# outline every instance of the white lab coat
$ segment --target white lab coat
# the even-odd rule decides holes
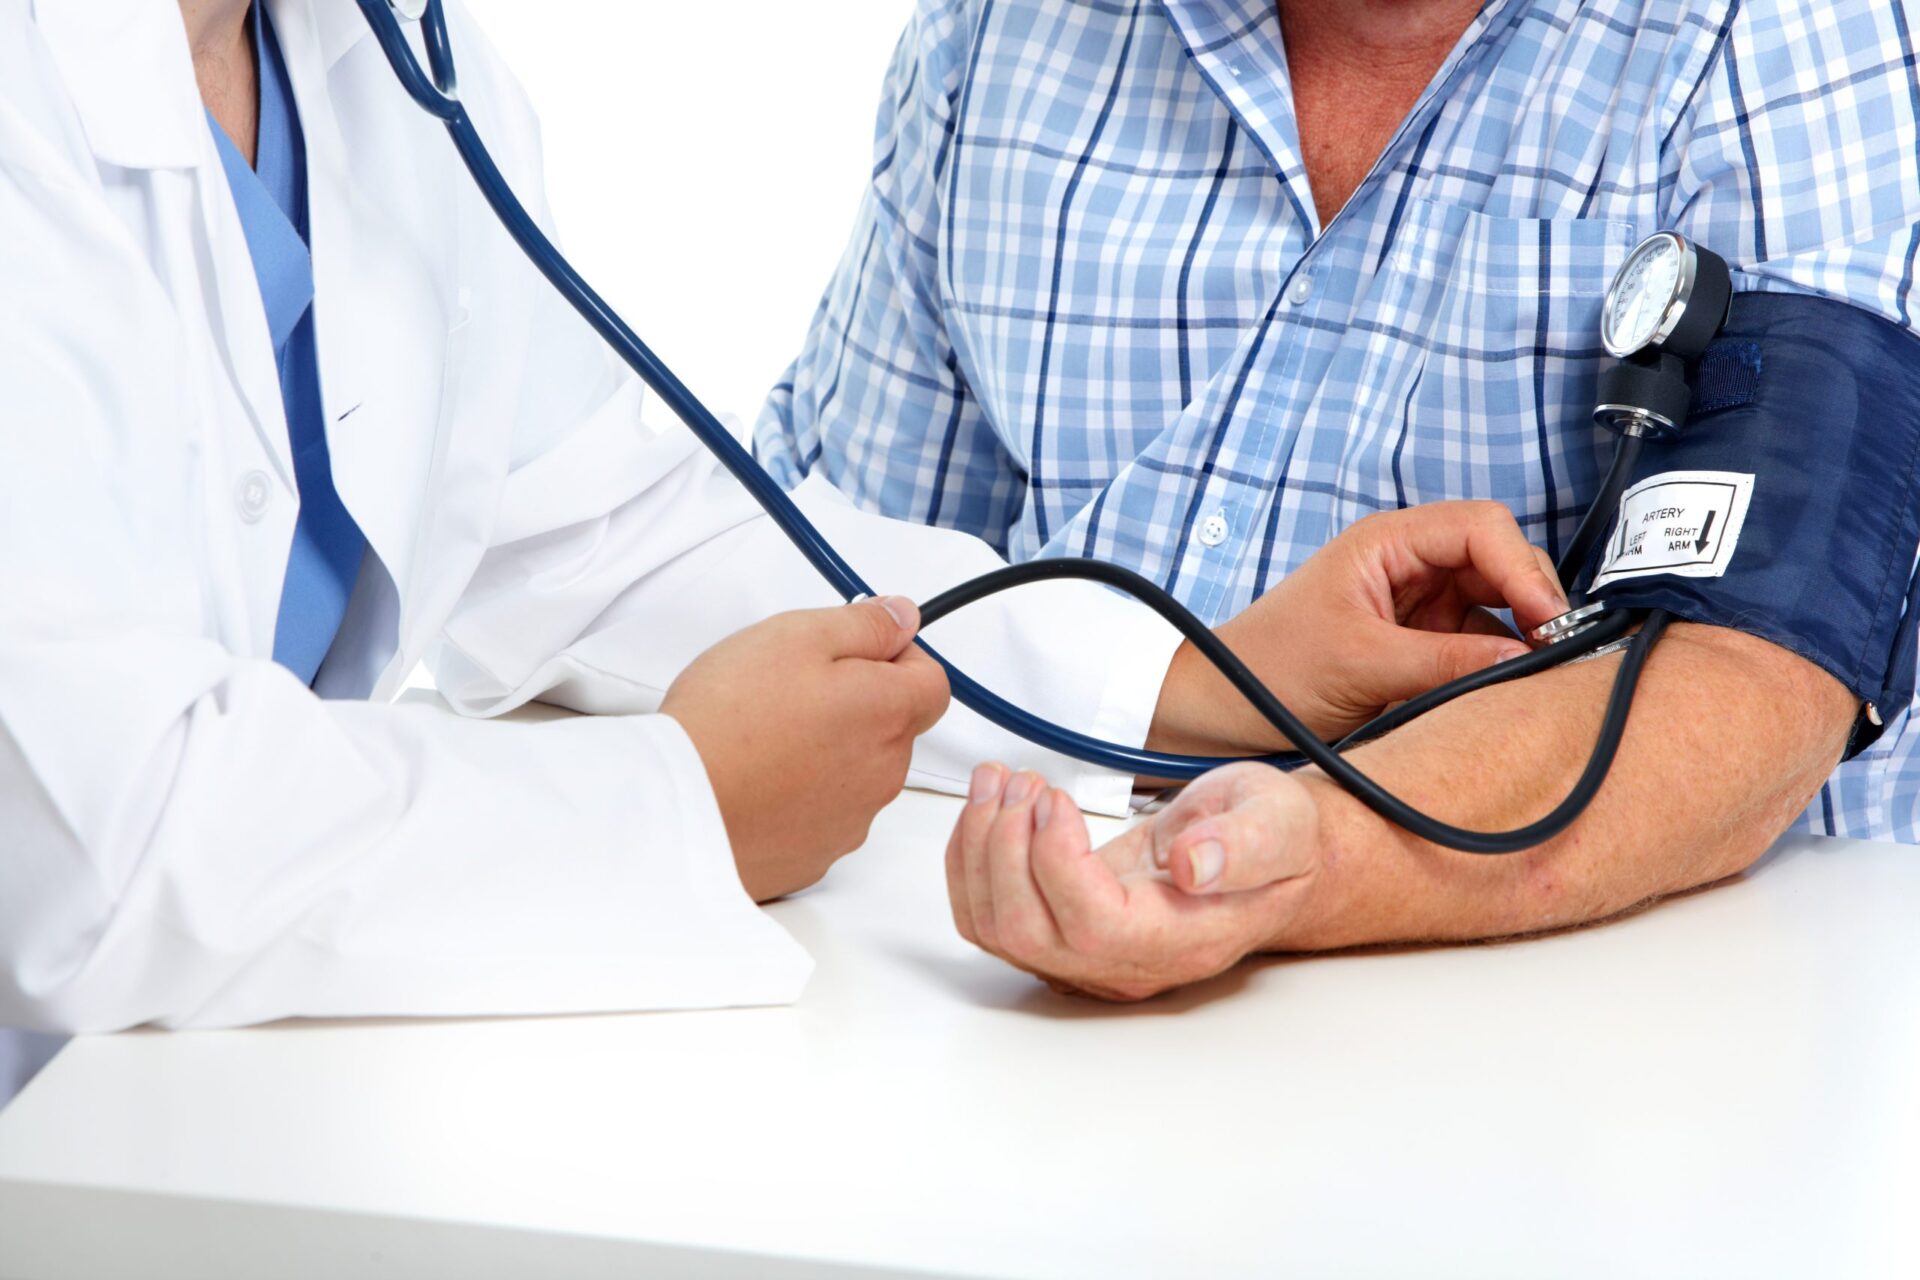
[[[0,1024],[70,1030],[239,1024],[291,1015],[436,1015],[740,1005],[793,1000],[810,961],[742,892],[701,761],[675,721],[652,713],[683,664],[726,633],[781,609],[834,603],[828,591],[680,426],[642,427],[638,386],[525,264],[478,198],[442,130],[404,98],[351,0],[270,0],[306,135],[320,367],[337,486],[372,549],[316,696],[269,658],[297,499],[276,373],[250,259],[198,95],[175,0],[0,0]],[[1004,597],[944,624],[931,638],[1002,694],[1100,736],[1140,742],[1176,641],[1169,629],[1096,587],[1061,583]],[[859,514],[826,489],[809,486],[802,503],[879,589],[924,596],[998,562],[977,540]],[[956,787],[976,760],[997,757],[1047,771],[1092,808],[1122,810],[1131,781],[1038,753],[956,709],[916,753],[915,782]],[[535,118],[477,30],[454,14],[463,94],[515,186],[544,215]],[[459,714],[390,700],[422,658]],[[486,721],[535,698],[603,714],[538,725]]]

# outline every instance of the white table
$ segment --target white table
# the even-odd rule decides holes
[[[1865,843],[1790,840],[1749,877],[1612,924],[1524,943],[1262,963],[1179,997],[1122,1010],[1058,997],[959,943],[948,920],[938,859],[954,801],[910,794],[883,815],[866,850],[776,915],[819,957],[819,972],[800,1006],[782,1010],[500,1021],[302,1024],[228,1033],[123,1035],[77,1042],[0,1119],[0,1277],[539,1277],[896,1274],[972,1276],[1893,1276],[1920,1272],[1920,851]]]

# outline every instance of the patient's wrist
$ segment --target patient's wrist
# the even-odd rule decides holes
[[[1380,905],[1355,892],[1369,864],[1378,864],[1384,842],[1396,840],[1398,833],[1315,768],[1293,773],[1310,794],[1317,810],[1319,853],[1315,870],[1283,914],[1275,918],[1261,950],[1269,952],[1312,952],[1364,945],[1386,940],[1388,922],[1380,918]]]

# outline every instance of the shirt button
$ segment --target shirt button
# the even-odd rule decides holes
[[[1226,539],[1229,532],[1228,523],[1223,514],[1217,513],[1206,518],[1200,527],[1199,538],[1203,545],[1210,548],[1220,546]]]
[[[236,505],[242,519],[248,523],[254,523],[261,519],[270,503],[272,495],[272,481],[266,472],[255,470],[243,474],[236,487]]]
[[[1302,274],[1295,277],[1288,288],[1287,297],[1290,303],[1297,306],[1306,303],[1312,296],[1313,286],[1311,278],[1307,275]]]

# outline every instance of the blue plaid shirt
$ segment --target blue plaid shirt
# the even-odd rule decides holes
[[[922,0],[891,67],[876,131],[876,165],[855,232],[799,357],[758,421],[760,456],[789,484],[815,468],[870,509],[974,532],[1016,560],[1063,553],[1113,559],[1165,582],[1205,619],[1229,618],[1358,517],[1377,510],[1458,497],[1498,499],[1553,553],[1570,537],[1611,443],[1591,422],[1602,292],[1630,246],[1655,229],[1675,228],[1733,263],[1737,288],[1826,294],[1910,326],[1920,225],[1920,93],[1912,18],[1894,0],[1489,0],[1345,208],[1323,228],[1306,184],[1274,0]],[[1835,775],[1802,823],[1816,832],[1920,839],[1920,738],[1908,717]]]

